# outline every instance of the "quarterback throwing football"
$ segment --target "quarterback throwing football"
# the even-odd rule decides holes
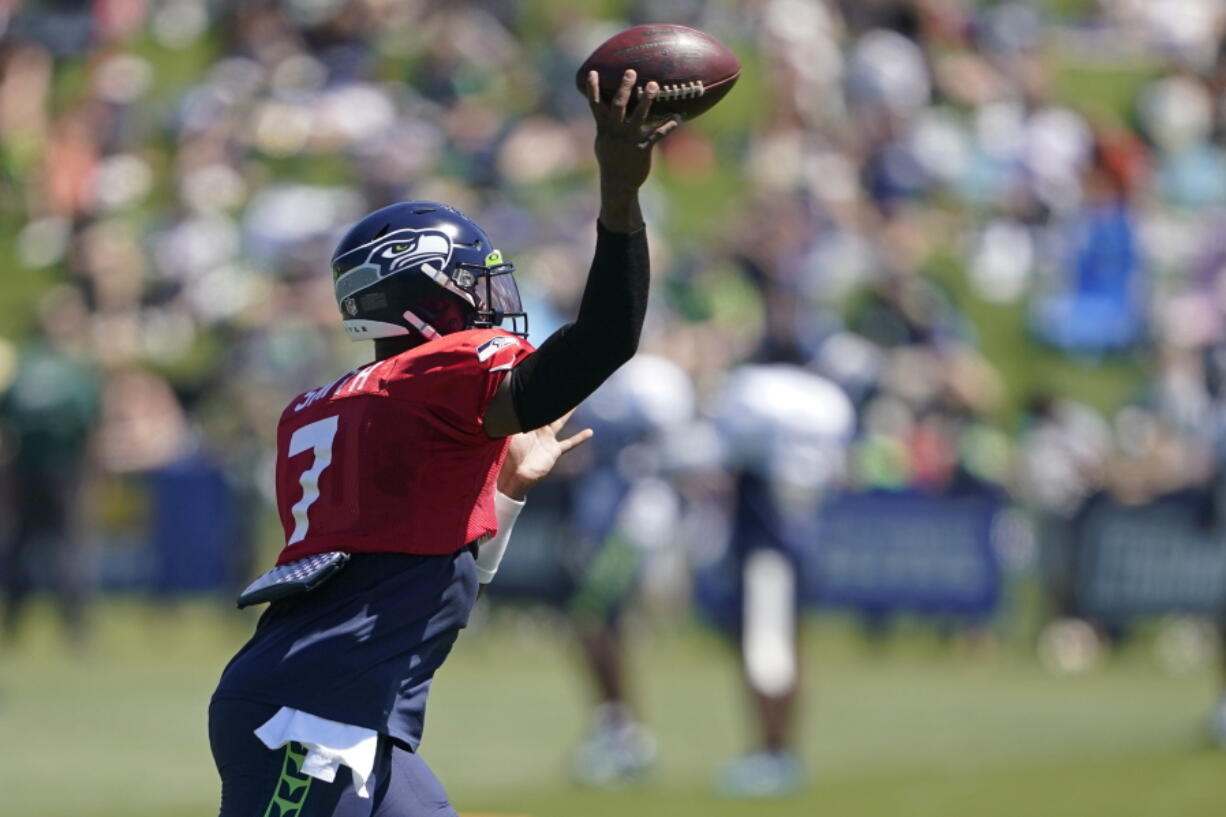
[[[651,128],[646,115],[659,87],[649,82],[639,103],[628,110],[636,77],[630,70],[610,103],[601,103],[595,72],[588,77],[602,195],[596,249],[577,319],[532,349],[512,270],[477,224],[446,204],[404,201],[362,218],[342,239],[332,259],[335,291],[349,337],[375,342],[375,361],[291,400],[280,419],[276,470],[278,507],[287,542],[277,566],[249,589],[240,603],[271,602],[251,638],[226,667],[210,704],[210,742],[222,783],[221,817],[325,817],[455,815],[441,784],[417,755],[430,683],[466,623],[480,584],[492,578],[523,495],[581,435],[558,442],[561,419],[635,353],[646,306],[649,256],[636,192],[649,175],[652,146],[677,125],[673,121]]]

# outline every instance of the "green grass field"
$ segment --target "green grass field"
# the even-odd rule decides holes
[[[903,636],[876,649],[865,646],[837,621],[814,624],[807,633],[807,702],[802,733],[814,784],[801,798],[759,803],[723,802],[709,793],[713,771],[743,745],[745,721],[737,680],[724,647],[697,629],[681,626],[638,636],[634,659],[642,678],[642,703],[661,740],[662,762],[653,780],[643,788],[609,794],[581,791],[567,784],[564,773],[567,750],[583,728],[587,708],[565,632],[540,618],[507,616],[466,633],[438,680],[423,751],[463,812],[562,817],[732,815],[890,815],[894,817],[1060,817],[1220,817],[1226,813],[1226,754],[1206,747],[1202,718],[1217,689],[1212,671],[1174,677],[1161,671],[1143,645],[1088,676],[1050,678],[1019,651],[972,659],[921,635]],[[41,610],[21,644],[0,654],[0,814],[27,817],[183,817],[215,813],[217,786],[205,739],[205,702],[223,662],[246,635],[252,619],[199,607],[156,611],[136,604],[110,603],[99,612],[99,635],[89,655],[74,658],[59,644],[51,617]]]

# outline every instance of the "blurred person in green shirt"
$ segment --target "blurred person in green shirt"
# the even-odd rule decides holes
[[[92,367],[83,353],[83,332],[89,317],[79,293],[65,287],[48,293],[40,305],[38,330],[33,340],[19,349],[11,379],[0,395],[0,423],[4,436],[7,494],[5,502],[11,523],[9,541],[0,553],[0,574],[4,595],[2,624],[5,639],[14,640],[30,594],[37,581],[46,575],[54,589],[68,634],[77,643],[85,638],[84,610],[90,584],[80,524],[82,489],[88,466],[91,439],[99,414],[99,386]]]

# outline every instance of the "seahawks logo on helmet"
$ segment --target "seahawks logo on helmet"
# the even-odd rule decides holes
[[[445,232],[430,229],[420,230],[405,228],[387,234],[366,245],[354,249],[348,254],[367,253],[364,262],[350,268],[342,256],[334,260],[334,271],[337,294],[342,299],[388,276],[417,268],[444,287],[448,280],[445,271],[451,260],[453,249],[451,238]]]
[[[444,269],[450,260],[452,252],[452,243],[448,234],[435,230],[424,230],[402,229],[384,236],[370,249],[366,263],[379,268],[381,277],[428,263],[437,270]]]

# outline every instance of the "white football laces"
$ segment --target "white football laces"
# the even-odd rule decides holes
[[[700,79],[686,83],[681,83],[661,85],[654,101],[673,101],[701,97],[704,93],[704,85]],[[645,92],[644,87],[640,86],[636,90],[640,98]]]

